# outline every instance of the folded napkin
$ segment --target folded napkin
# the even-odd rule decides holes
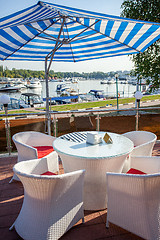
[[[113,143],[113,142],[110,136],[106,133],[105,134],[103,140],[108,144],[109,143]]]
[[[92,145],[98,144],[102,142],[102,137],[100,136],[96,133],[87,133],[87,138],[86,142],[90,144],[94,144]]]

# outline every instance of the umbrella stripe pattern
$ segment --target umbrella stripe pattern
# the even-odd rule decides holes
[[[149,22],[125,18],[104,14],[53,4],[40,1],[35,5],[0,19],[0,60],[11,60],[44,61],[45,58],[50,59],[54,53],[53,61],[74,62],[102,58],[133,54],[143,52],[151,45],[160,38],[160,23]]]

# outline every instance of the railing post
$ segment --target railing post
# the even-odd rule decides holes
[[[119,105],[118,100],[119,97],[118,92],[118,74],[115,74],[116,82],[116,92],[117,106],[117,111],[119,109]]]
[[[100,131],[100,117],[98,113],[96,119],[97,120],[96,123],[96,130],[99,131]]]
[[[53,134],[56,138],[57,136],[57,121],[58,121],[56,117],[54,115],[53,122]]]
[[[136,115],[136,129],[134,130],[138,131],[139,123],[139,102],[141,102],[137,100],[136,102],[137,102]]]
[[[8,115],[7,117],[8,113],[8,111],[6,106],[4,106],[6,116],[5,123],[6,135],[7,145],[7,149],[10,156],[11,154],[11,148],[12,150],[11,142],[10,127],[10,123],[8,119]]]
[[[139,117],[139,112],[140,104],[140,100],[143,96],[143,94],[139,91],[138,90],[135,94],[136,102],[136,111],[137,109],[136,114],[136,131],[138,131]]]

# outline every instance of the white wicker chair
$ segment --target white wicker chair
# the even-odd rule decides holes
[[[108,171],[113,172],[117,172],[121,173],[125,159],[127,155],[128,154],[124,154],[119,156],[107,158],[94,159],[80,158],[74,156],[70,156],[60,153],[58,154],[61,158],[65,173],[70,172],[77,170],[83,169],[87,170],[86,171],[84,183],[84,209],[87,210],[98,210],[107,208],[106,181],[106,172]]]
[[[50,171],[47,159],[37,159],[35,160],[25,161],[17,163],[14,167],[14,171],[18,176],[22,183],[24,187],[24,199],[22,207],[20,212],[16,220],[10,229],[11,230],[15,227],[16,231],[23,239],[28,240],[54,240],[58,239],[66,232],[76,223],[81,219],[84,220],[83,201],[83,187],[85,170],[81,170],[65,174],[59,175],[39,175],[43,173],[43,172]]]
[[[34,147],[37,147],[48,146],[52,148],[53,146],[53,142],[55,139],[55,137],[39,132],[31,131],[27,131],[25,132],[20,132],[13,135],[12,139],[16,146],[18,153],[18,162],[25,161],[25,160],[38,159],[39,157],[39,155],[37,149]],[[47,159],[52,159],[52,161],[49,161],[49,164],[51,164],[50,169],[52,169],[53,172],[58,171],[59,171],[58,159],[58,155],[54,150],[46,155],[42,157],[47,157]],[[12,180],[19,180],[17,176],[14,173],[13,177],[10,182],[12,182]]]
[[[126,159],[122,172],[127,172],[130,167],[130,157],[133,156],[152,156],[152,151],[154,146],[157,139],[157,137],[154,133],[146,131],[130,131],[132,132],[127,132],[123,134],[124,136],[129,138],[134,144],[134,148],[127,159]]]
[[[131,157],[131,167],[147,173],[147,175],[128,174],[108,173],[106,174],[107,178],[108,205],[107,214],[107,221],[106,226],[109,227],[109,222],[113,223],[143,238],[149,240],[160,240],[160,188],[160,157]]]

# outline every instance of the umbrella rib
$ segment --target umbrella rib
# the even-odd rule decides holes
[[[65,42],[66,44],[70,44],[71,51],[72,53],[74,63],[75,61],[73,51],[71,45],[71,43],[73,40],[74,39],[81,34],[86,31],[88,31],[86,30],[90,27],[85,28],[83,31],[82,31],[69,41],[66,42],[66,40],[64,37],[63,42],[62,40],[59,46],[56,45],[58,44],[56,44],[54,49],[47,55],[47,59],[48,58],[52,55],[52,60],[55,53],[64,43]],[[61,34],[61,33],[63,29],[62,25],[61,27],[62,29],[61,28],[59,33]],[[92,26],[101,20],[97,20],[96,22],[91,25]],[[69,38],[69,35],[67,27],[66,27],[68,36]],[[63,27],[65,23],[65,16],[64,18],[63,16],[64,22]],[[50,63],[51,65],[51,62]]]
[[[96,32],[97,33],[98,33],[113,40],[115,41],[115,40],[115,39],[100,32],[96,30],[91,28],[93,24],[90,26],[89,27],[84,24],[77,22],[78,23],[83,26],[87,27],[88,30],[88,28]],[[121,44],[125,45],[127,47],[131,48],[137,52],[137,53],[141,53],[142,52],[132,47],[117,40],[116,41],[119,42]],[[99,19],[99,21],[100,21],[100,20]]]
[[[38,38],[45,39],[51,41],[56,41],[57,39],[56,38],[52,38],[52,39],[48,37],[49,38],[42,36],[37,36]]]
[[[45,33],[44,31],[48,29],[47,27],[46,29],[42,31],[34,27],[29,25],[30,24],[25,24],[28,26],[34,29],[39,32],[39,34],[43,33],[45,35],[49,36],[51,39],[48,38],[46,39],[53,40],[57,41],[57,40],[58,39],[54,37],[49,34]],[[48,27],[50,27],[55,24],[55,23],[59,21],[60,17],[58,20],[51,25]],[[43,38],[45,37],[39,36],[37,37]],[[63,42],[60,40],[58,40],[59,42]]]
[[[46,57],[48,59],[50,56],[51,58],[50,63],[48,67],[48,70],[47,70],[49,73],[49,69],[55,53],[64,43],[69,44],[70,44],[71,51],[72,53],[74,63],[75,61],[74,56],[72,48],[71,43],[74,39],[89,29],[94,25],[100,21],[101,20],[98,20],[94,23],[92,24],[88,27],[87,27],[84,25],[86,28],[74,37],[68,41],[67,42],[64,35],[64,37],[63,41],[59,41],[59,39],[60,35],[63,30],[63,29],[65,22],[65,18],[67,17],[62,16],[63,20],[63,23],[62,23],[58,38],[57,37],[57,41],[54,48]],[[69,39],[69,35],[67,25],[66,28],[68,36],[68,40]],[[90,36],[95,34],[97,33],[92,33],[94,34],[90,34]],[[58,44],[58,40],[59,42],[59,46],[57,46]],[[82,37],[85,38],[87,37]]]
[[[55,23],[51,23],[53,24],[50,24],[47,28],[40,32],[28,41],[21,46],[17,49],[14,51],[4,59],[2,60],[4,61],[14,54],[16,52],[19,50],[28,43],[34,39],[40,34],[42,33],[47,29],[53,25]]]
[[[65,17],[61,17],[63,18],[63,22],[62,22],[61,26],[57,39],[54,49],[53,49],[50,54],[51,58],[50,61],[47,71],[48,74],[53,58],[55,53],[57,49],[56,50],[58,43],[59,39],[64,26],[65,21]],[[49,53],[46,57],[47,60],[49,55]],[[62,42],[61,44],[63,44]]]
[[[69,43],[70,47],[73,59],[74,62],[76,62],[74,56],[74,55],[70,41]],[[68,38],[69,40],[69,34],[68,29],[66,23],[65,25],[67,32]]]
[[[86,36],[81,37],[72,41],[72,42],[81,40],[94,35],[98,33],[95,33],[97,32],[90,34]]]
[[[97,21],[89,26],[86,26],[82,24],[80,25],[87,27],[78,34],[71,39],[68,43],[72,42],[73,40],[74,39],[89,29],[94,30],[90,28],[101,20],[97,20]]]
[[[47,38],[45,39],[52,40],[57,41],[57,40],[57,38],[54,37],[49,34],[48,34],[44,32],[46,29],[44,31],[40,31],[40,30],[33,27],[30,28],[32,28],[40,32],[39,33],[39,34],[43,33],[45,35],[51,38]],[[37,37],[41,38],[45,38],[46,37],[40,36],[37,35]],[[58,40],[59,42],[63,42],[60,40]],[[28,26],[30,27],[29,24]]]
[[[53,50],[49,53],[48,54],[46,57],[47,59],[50,58],[53,52],[55,53],[63,44],[64,43],[59,43],[59,46],[55,46]]]

